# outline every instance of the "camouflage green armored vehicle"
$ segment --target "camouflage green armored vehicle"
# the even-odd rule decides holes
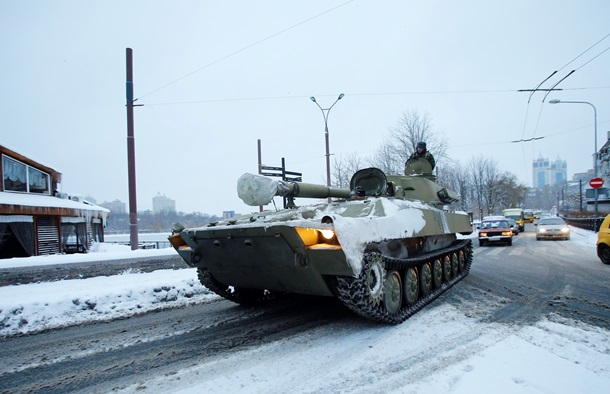
[[[429,163],[424,159],[407,162],[404,176],[386,176],[381,170],[374,168],[360,170],[352,177],[349,190],[305,183],[280,181],[258,175],[244,174],[238,181],[238,196],[250,206],[268,205],[275,196],[284,196],[288,209],[255,213],[197,228],[175,228],[169,241],[189,266],[196,267],[202,284],[226,299],[242,304],[256,304],[290,293],[335,297],[357,314],[380,322],[401,323],[467,275],[472,261],[471,240],[458,238],[457,234],[467,235],[473,231],[469,214],[444,210],[443,207],[457,200],[458,196],[434,182]],[[303,198],[325,199],[329,197],[335,198],[332,202],[319,202],[297,207],[294,199]]]

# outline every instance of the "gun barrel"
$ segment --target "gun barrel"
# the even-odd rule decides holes
[[[325,198],[329,197],[342,198],[350,198],[350,190],[348,189],[334,188],[323,185],[314,184],[306,183],[298,183],[294,182],[292,191],[288,196],[312,198]]]
[[[238,180],[237,185],[238,196],[248,205],[252,206],[265,205],[269,204],[275,196],[290,197],[319,198],[335,197],[336,198],[350,198],[350,189],[333,188],[323,185],[295,182],[289,182],[281,180],[276,180],[259,175],[247,173],[241,176]]]

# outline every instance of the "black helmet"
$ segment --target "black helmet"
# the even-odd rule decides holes
[[[365,197],[366,193],[363,187],[361,186],[356,186],[355,188],[350,191],[350,197],[353,198],[361,198]]]
[[[425,150],[426,150],[426,143],[424,142],[418,142],[416,146],[416,149],[421,147],[422,148]]]

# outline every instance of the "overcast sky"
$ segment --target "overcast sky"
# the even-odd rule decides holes
[[[226,209],[246,213],[256,210],[237,198],[236,181],[243,172],[257,172],[257,139],[261,140],[264,165],[279,166],[284,156],[288,170],[303,173],[304,182],[326,183],[324,116],[308,97],[315,96],[324,109],[330,106],[341,92],[346,95],[328,114],[332,159],[355,153],[370,157],[407,110],[429,115],[434,130],[447,138],[450,158],[463,164],[477,156],[493,157],[501,169],[514,173],[523,184],[531,187],[532,161],[539,156],[567,160],[568,176],[593,168],[594,136],[593,108],[584,104],[547,104],[550,99],[592,102],[597,110],[599,148],[605,143],[610,125],[610,55],[609,17],[609,1],[460,1],[354,0],[266,1],[0,1],[0,36],[2,91],[0,98],[1,144],[63,173],[61,191],[93,196],[98,203],[118,199],[128,203],[127,136],[125,100],[126,48],[133,48],[135,96],[143,106],[134,108],[138,210],[152,209],[152,198],[159,193],[175,200],[178,211],[220,214]],[[546,93],[531,94],[517,90],[535,88],[554,71],[559,71],[541,87],[550,88],[573,70],[577,70],[541,103]],[[534,142],[509,142],[544,137]],[[452,164],[447,160],[438,162],[439,167]]]

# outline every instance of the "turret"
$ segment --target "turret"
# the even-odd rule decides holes
[[[324,185],[276,180],[264,176],[246,173],[239,178],[237,185],[238,196],[248,205],[252,206],[267,205],[277,196],[287,197],[287,208],[295,208],[294,197],[315,198],[320,199],[330,197],[345,199],[356,199],[370,197],[390,197],[411,200],[418,200],[434,205],[443,205],[458,201],[460,197],[455,193],[433,182],[435,178],[431,172],[431,167],[426,159],[413,161],[409,160],[405,166],[405,176],[386,176],[384,172],[376,168],[368,168],[357,171],[353,176],[350,182],[350,188],[332,188]]]

